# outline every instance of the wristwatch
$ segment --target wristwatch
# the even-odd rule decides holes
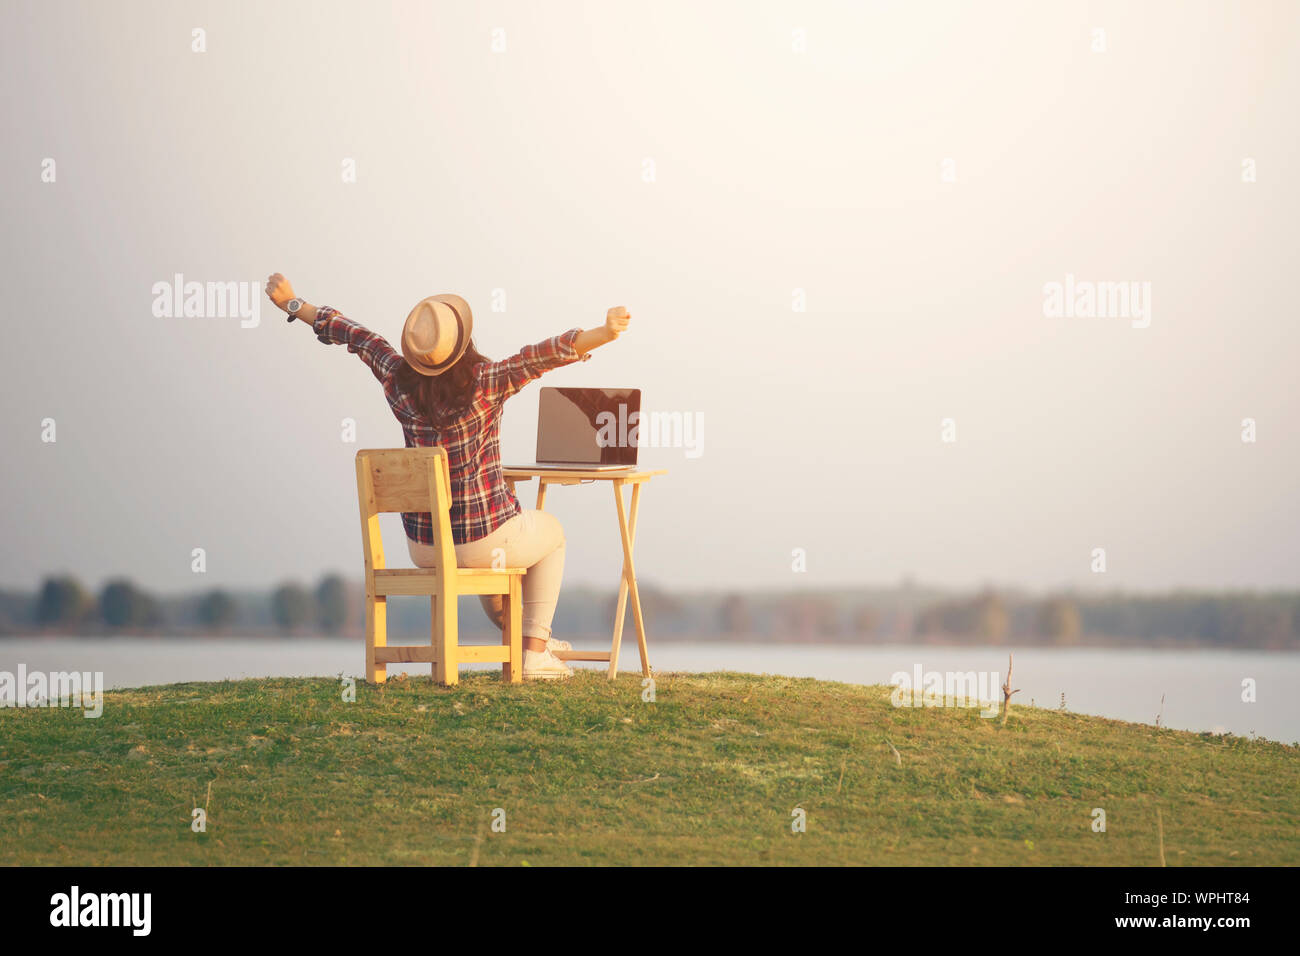
[[[295,313],[303,307],[304,303],[302,300],[295,297],[290,300],[286,303],[287,321],[292,324],[296,317]]]

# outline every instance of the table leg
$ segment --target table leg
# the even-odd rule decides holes
[[[622,492],[623,481],[616,479],[613,483],[624,555],[624,563],[617,604],[608,676],[611,680],[616,678],[618,670],[618,661],[627,597],[631,596],[634,623],[637,633],[643,677],[650,677],[650,671],[644,624],[633,559],[633,551],[639,507],[640,482],[633,484],[630,509],[625,510],[625,503]]]
[[[536,510],[544,510],[544,502],[548,485],[539,478],[538,483],[538,488],[535,506]],[[515,490],[517,479],[506,477],[504,480],[513,494]]]

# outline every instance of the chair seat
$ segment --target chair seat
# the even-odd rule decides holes
[[[438,584],[438,572],[430,569],[415,568],[411,569],[375,569],[374,574],[376,594],[386,596],[415,595],[429,595],[436,591]],[[472,595],[485,594],[506,594],[509,590],[511,576],[526,574],[527,568],[458,568],[455,589],[460,594]]]

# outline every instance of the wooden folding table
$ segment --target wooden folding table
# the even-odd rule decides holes
[[[535,508],[543,511],[547,487],[552,484],[569,485],[595,481],[606,481],[612,484],[617,510],[623,553],[623,565],[615,614],[610,652],[576,650],[555,652],[556,657],[566,660],[593,661],[609,661],[608,677],[612,680],[617,676],[619,653],[627,600],[630,595],[643,676],[650,677],[645,629],[633,558],[641,486],[655,476],[665,474],[666,470],[639,470],[601,471],[581,470],[569,471],[521,467],[503,469],[503,477],[513,489],[517,482],[537,478],[539,482]],[[625,485],[632,486],[630,504],[625,502],[623,491]]]

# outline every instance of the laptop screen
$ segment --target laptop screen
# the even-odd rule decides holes
[[[635,465],[637,461],[637,437],[641,394],[639,389],[543,387],[540,392],[536,459],[538,463],[567,463],[597,465]]]

